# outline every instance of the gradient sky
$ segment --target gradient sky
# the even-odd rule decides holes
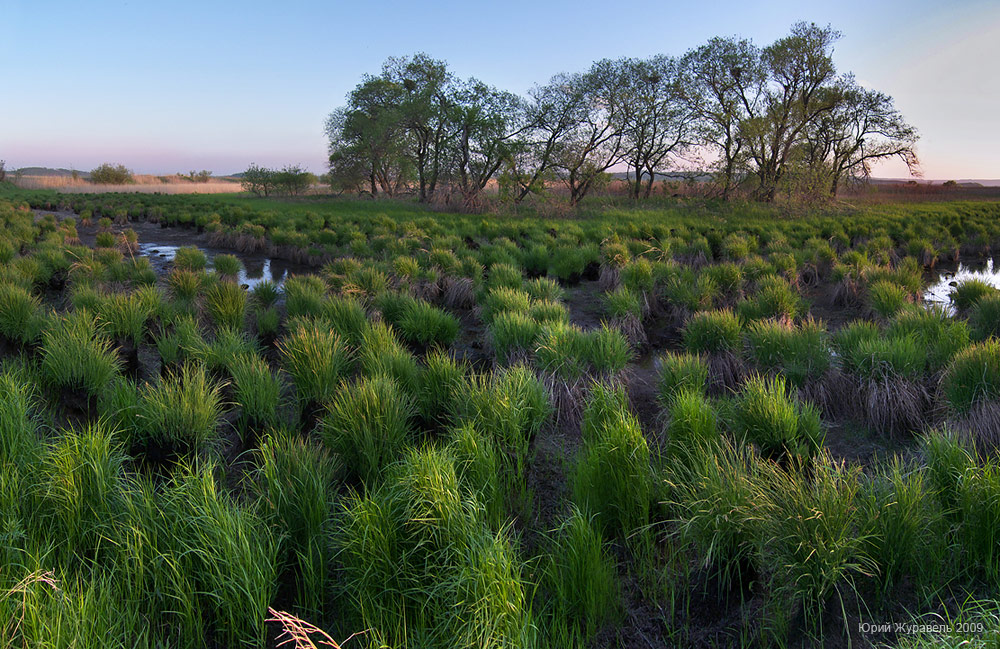
[[[105,161],[120,162],[142,174],[208,169],[219,175],[244,170],[251,161],[274,167],[295,162],[319,173],[326,170],[325,118],[366,73],[378,73],[385,58],[422,51],[447,62],[459,77],[474,76],[499,87],[520,93],[562,71],[584,71],[595,59],[658,54],[680,55],[714,36],[743,36],[762,46],[785,34],[797,19],[829,24],[844,33],[833,54],[839,71],[853,71],[860,82],[893,95],[898,109],[922,134],[918,150],[926,179],[1000,177],[1000,1],[845,1],[821,3],[795,1],[614,3],[585,0],[483,2],[455,1],[415,3],[397,0],[378,2],[189,2],[0,0],[0,156],[10,167],[43,166],[88,170]],[[900,163],[876,167],[878,177],[903,177],[907,171]]]

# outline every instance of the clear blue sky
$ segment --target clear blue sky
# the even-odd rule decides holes
[[[274,166],[297,162],[317,172],[325,171],[324,119],[366,73],[377,73],[386,57],[423,51],[448,62],[453,71],[520,93],[562,71],[583,71],[596,59],[661,53],[678,55],[714,36],[739,35],[765,45],[783,34],[799,19],[831,25],[845,34],[834,52],[839,70],[853,71],[862,83],[889,93],[905,116],[923,134],[919,149],[926,178],[1000,178],[1000,1],[903,1],[632,3],[578,1],[440,2],[188,2],[0,0],[0,155],[10,167],[37,166],[91,168],[104,161],[121,162],[143,174],[205,169],[221,174],[242,170],[251,162]],[[876,175],[903,176],[906,168],[885,164]]]

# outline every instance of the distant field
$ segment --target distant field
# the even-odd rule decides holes
[[[53,189],[62,193],[106,193],[113,192],[181,194],[203,194],[236,193],[243,191],[240,182],[234,179],[215,179],[206,183],[197,183],[170,176],[137,175],[135,183],[122,185],[93,184],[81,178],[75,179],[63,176],[24,176],[15,183],[23,189]]]

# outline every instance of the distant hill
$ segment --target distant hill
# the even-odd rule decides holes
[[[16,170],[25,176],[58,177],[72,177],[74,171],[62,168],[55,169],[42,167],[23,167]],[[85,179],[89,179],[90,175],[89,171],[84,171],[76,170],[78,176]]]

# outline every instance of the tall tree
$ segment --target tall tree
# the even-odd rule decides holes
[[[330,160],[332,170],[343,166],[354,167],[360,159],[364,161],[372,195],[381,191],[390,196],[397,194],[406,184],[411,174],[411,165],[405,154],[409,147],[408,134],[403,125],[399,109],[404,91],[400,85],[379,77],[367,76],[349,96],[347,108],[333,112],[327,122],[326,129],[330,145]]]
[[[687,99],[697,118],[696,124],[699,142],[708,147],[717,161],[715,165],[721,177],[721,195],[728,200],[743,170],[745,155],[744,142],[740,133],[741,124],[758,113],[767,78],[761,62],[760,50],[748,40],[727,38],[713,38],[705,44],[688,52],[681,63],[683,77],[688,79]]]
[[[857,84],[853,75],[847,75],[830,91],[833,96],[834,107],[817,121],[808,133],[810,157],[817,165],[824,164],[828,170],[830,195],[835,196],[843,180],[848,177],[869,178],[873,163],[891,158],[900,158],[912,173],[918,172],[919,162],[915,152],[915,146],[919,136],[914,128],[906,122],[894,105],[892,98],[881,92],[865,88]]]
[[[832,59],[832,45],[841,35],[831,28],[800,22],[793,26],[790,35],[779,39],[761,52],[761,63],[768,76],[768,83],[764,91],[761,109],[744,120],[741,126],[741,136],[747,145],[747,152],[758,180],[757,197],[768,202],[773,201],[780,181],[795,146],[801,143],[807,128],[824,113],[833,109],[835,103],[829,92],[823,90],[835,79],[836,71]]]
[[[383,78],[403,89],[397,109],[403,126],[409,134],[410,155],[416,172],[420,200],[425,203],[433,198],[447,154],[447,149],[455,135],[456,129],[454,122],[456,110],[454,80],[445,62],[433,59],[422,52],[411,57],[389,58],[383,68]]]
[[[555,75],[546,85],[536,87],[530,91],[530,99],[525,108],[527,133],[525,146],[512,158],[508,172],[516,185],[514,200],[518,203],[525,199],[530,193],[539,191],[542,185],[557,165],[557,157],[562,146],[580,122],[585,99],[579,74],[563,74]]]
[[[474,207],[481,192],[502,166],[507,163],[526,146],[525,135],[529,127],[525,118],[524,101],[517,95],[491,87],[475,79],[471,79],[462,85],[456,94],[455,120],[456,134],[453,149],[453,172],[466,207]]]
[[[644,196],[649,197],[657,173],[670,157],[683,153],[693,142],[693,125],[695,112],[686,98],[687,94],[676,59],[661,55],[647,59],[625,59],[617,63],[621,92],[620,128],[624,138],[624,158],[634,173],[632,196],[638,199],[642,191],[643,179],[647,179]]]
[[[609,169],[623,161],[624,147],[622,124],[624,112],[622,78],[618,64],[609,60],[603,60],[594,64],[588,72],[573,78],[574,87],[571,92],[580,94],[576,117],[572,126],[558,148],[555,165],[560,169],[569,188],[571,205],[575,205],[582,200]]]

